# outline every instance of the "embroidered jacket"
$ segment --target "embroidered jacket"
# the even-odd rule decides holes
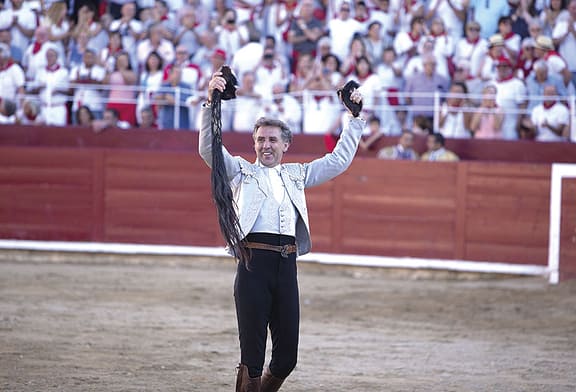
[[[280,173],[288,195],[298,214],[296,226],[296,243],[299,256],[310,252],[311,244],[308,214],[304,190],[309,187],[319,185],[343,173],[350,165],[355,155],[360,138],[366,122],[359,118],[350,117],[350,121],[345,126],[340,138],[333,152],[307,163],[282,163]],[[258,164],[249,162],[240,156],[232,156],[223,146],[223,152],[226,169],[233,193],[241,228],[244,235],[250,234],[264,201],[268,197],[274,197],[266,179],[267,174]],[[211,121],[210,108],[202,107],[201,116],[201,124],[199,136],[199,153],[208,166],[212,164],[211,143]]]

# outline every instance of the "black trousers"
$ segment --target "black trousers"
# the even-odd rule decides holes
[[[299,296],[297,278],[296,253],[291,253],[286,259],[278,252],[266,250],[251,249],[252,256],[247,268],[243,263],[239,263],[235,280],[234,293],[238,325],[241,355],[241,363],[248,367],[250,377],[259,377],[262,373],[265,359],[267,332],[270,328],[272,344],[272,356],[269,367],[273,375],[279,378],[286,378],[295,367],[297,360],[299,329]],[[294,237],[265,233],[252,233],[247,236],[247,241],[279,245],[294,244]]]

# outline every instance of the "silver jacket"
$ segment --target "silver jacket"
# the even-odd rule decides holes
[[[319,185],[343,173],[350,165],[355,155],[365,124],[363,119],[350,117],[333,152],[307,163],[283,163],[280,172],[288,194],[299,215],[296,225],[296,242],[299,256],[308,253],[311,248],[311,243],[308,214],[304,189]],[[265,199],[273,196],[266,180],[266,173],[260,165],[250,162],[239,156],[232,156],[223,146],[223,152],[226,169],[233,193],[241,228],[244,235],[250,233]],[[203,106],[201,112],[201,125],[199,135],[199,153],[210,168],[212,163],[211,144],[211,109]]]

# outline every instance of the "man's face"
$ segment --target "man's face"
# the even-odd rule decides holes
[[[544,102],[549,104],[554,102],[556,101],[555,97],[558,95],[556,89],[557,88],[553,85],[549,85],[544,88],[543,94],[545,98],[544,97]]]
[[[436,141],[435,137],[431,135],[430,134],[427,138],[427,142],[426,142],[428,150],[430,150],[434,151],[440,148],[440,146]]]
[[[57,61],[57,53],[55,50],[51,49],[50,49],[46,51],[46,57],[47,65],[49,66],[53,66]]]
[[[103,114],[103,119],[105,123],[109,126],[115,126],[117,120],[112,112],[106,111]]]
[[[88,52],[85,52],[83,57],[84,63],[86,67],[92,67],[95,63],[96,58],[94,53],[90,51],[86,51]]]
[[[423,61],[424,68],[424,72],[427,76],[432,77],[430,76],[434,75],[436,67],[436,62],[434,59],[430,58],[429,58]]]
[[[568,6],[568,10],[572,18],[576,18],[576,2],[572,1],[571,1]]]
[[[254,148],[258,159],[261,164],[267,167],[274,167],[281,163],[284,154],[287,150],[289,146],[289,143],[283,140],[281,136],[281,132],[280,128],[272,126],[261,126],[256,132],[254,136]]]
[[[500,64],[496,66],[497,74],[499,79],[504,79],[510,76],[512,72],[511,73],[512,69],[510,66],[504,64]]]
[[[400,144],[401,144],[403,148],[408,149],[412,147],[413,145],[413,136],[410,134],[406,134],[403,134],[400,139]]]

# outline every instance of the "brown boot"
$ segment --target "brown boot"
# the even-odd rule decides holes
[[[276,378],[270,371],[267,367],[261,379],[261,392],[275,392],[279,390],[285,379]]]
[[[243,364],[239,364],[238,368],[236,384],[236,392],[261,392],[261,378],[257,377],[251,378],[249,375],[247,366]]]

